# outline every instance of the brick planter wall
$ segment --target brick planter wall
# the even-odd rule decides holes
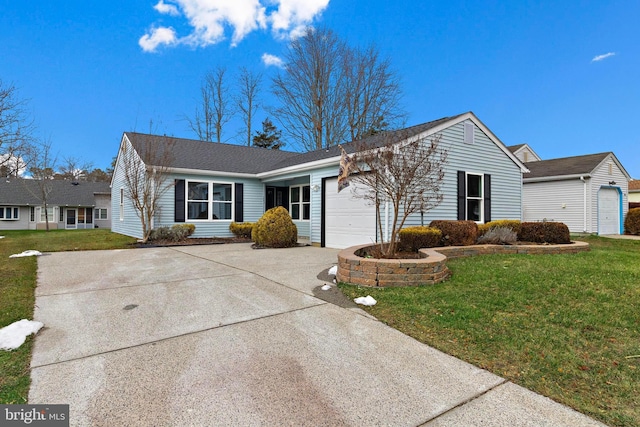
[[[502,253],[507,254],[551,254],[576,253],[590,250],[587,242],[572,242],[571,244],[557,245],[516,245],[512,246],[492,245],[482,245],[421,249],[420,253],[423,258],[415,259],[387,259],[365,258],[355,254],[372,245],[368,244],[347,248],[339,252],[336,280],[357,285],[376,287],[411,286],[439,283],[444,281],[450,273],[446,265],[447,258],[457,258],[470,256]]]

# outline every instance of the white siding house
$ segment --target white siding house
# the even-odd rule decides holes
[[[349,188],[338,195],[335,186],[342,151],[337,146],[306,153],[298,153],[133,133],[124,133],[112,182],[113,231],[141,238],[141,226],[125,190],[122,151],[128,147],[134,149],[148,169],[154,166],[144,155],[150,149],[163,151],[170,148],[173,155],[169,163],[170,176],[166,183],[171,187],[162,197],[160,213],[154,218],[154,227],[186,222],[196,224],[195,237],[230,237],[230,222],[255,221],[268,209],[275,206],[286,206],[298,228],[298,235],[320,246],[344,247],[378,239],[373,208],[360,200],[354,201]],[[522,215],[522,173],[528,171],[524,165],[472,112],[456,115],[401,130],[406,137],[428,140],[440,136],[440,147],[448,152],[443,185],[444,200],[440,206],[421,215],[412,215],[406,225],[426,224],[435,219],[472,219],[480,223],[496,219],[520,219]],[[379,134],[362,140],[343,144],[342,148],[351,155],[361,143],[374,149],[386,140]],[[384,235],[388,234],[388,207],[383,217]]]
[[[523,185],[523,221],[557,221],[566,223],[571,232],[607,234],[622,234],[624,218],[628,209],[628,187],[629,175],[612,152],[589,155],[538,161],[526,163],[531,173],[524,174]]]

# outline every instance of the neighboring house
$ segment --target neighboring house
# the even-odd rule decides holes
[[[628,184],[628,192],[629,208],[640,207],[640,180],[631,180]]]
[[[341,152],[338,146],[306,153],[297,153],[218,143],[213,143],[127,132],[123,134],[112,181],[112,210],[116,215],[112,222],[112,231],[139,238],[142,234],[141,224],[125,192],[122,150],[133,148],[143,162],[150,143],[161,152],[172,145],[169,186],[162,199],[160,212],[154,219],[154,228],[185,222],[195,224],[196,230],[193,237],[230,236],[229,225],[232,221],[257,221],[267,209],[278,206],[287,208],[297,226],[299,235],[317,245],[338,248],[378,241],[375,207],[353,196],[353,185],[337,193],[337,179]],[[448,150],[443,186],[444,200],[439,206],[425,213],[411,216],[405,226],[427,224],[434,219],[472,219],[480,223],[496,219],[521,219],[522,173],[528,170],[472,112],[456,115],[404,129],[408,138],[430,138],[440,134],[442,148]],[[371,147],[379,146],[384,139],[379,135],[374,135],[362,141],[343,144],[346,153],[353,153],[357,145],[364,143]],[[383,209],[383,235],[388,236],[391,217],[390,208],[385,205]]]
[[[46,183],[50,191],[47,200],[47,207],[48,215],[45,215],[44,205],[39,195],[41,190],[36,180],[16,178],[0,181],[0,230],[46,229],[46,217],[48,216],[50,229],[66,229],[111,228],[111,191],[108,183],[60,180],[51,180]]]
[[[522,144],[510,146],[508,148],[518,159],[524,163],[535,161],[540,161],[541,159],[533,150],[529,145],[525,143],[526,144]]]
[[[566,224],[571,232],[607,234],[622,234],[624,220],[628,207],[628,183],[630,176],[612,151],[603,153],[555,159],[530,161],[524,164],[531,171],[523,175],[523,221],[558,221]]]

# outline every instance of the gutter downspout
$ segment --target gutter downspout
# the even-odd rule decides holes
[[[580,179],[583,183],[583,232],[586,233],[587,231],[587,184],[586,180],[584,176],[580,176]]]

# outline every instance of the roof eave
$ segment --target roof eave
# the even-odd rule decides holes
[[[523,183],[545,182],[550,181],[557,181],[577,179],[585,178],[591,178],[591,174],[585,173],[587,174],[579,174],[563,175],[549,176],[529,178],[523,178]]]

